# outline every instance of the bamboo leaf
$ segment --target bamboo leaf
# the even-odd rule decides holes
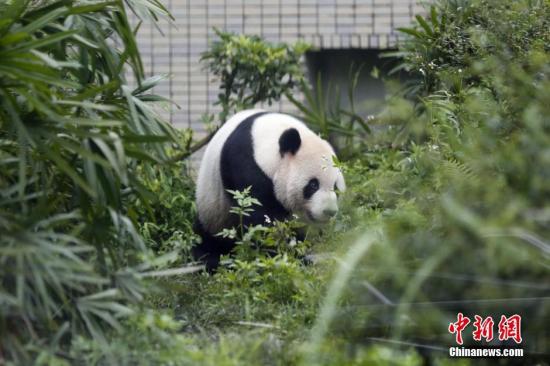
[[[90,196],[94,198],[96,197],[96,193],[85,181],[79,174],[77,171],[72,168],[68,162],[55,152],[46,148],[42,148],[42,153],[53,161],[58,168],[68,176],[83,190]]]
[[[18,29],[18,32],[31,34],[40,29],[54,20],[58,18],[66,12],[68,8],[60,7],[49,12],[39,18],[34,20],[25,26]]]
[[[35,49],[41,48],[53,44],[57,43],[74,35],[76,33],[75,29],[70,31],[56,33],[50,36],[19,44],[19,45],[4,52],[7,55],[11,55],[17,53],[26,52]]]
[[[429,37],[433,36],[433,32],[430,26],[421,15],[416,15],[415,17],[417,21],[424,30]]]
[[[414,29],[410,28],[397,28],[397,30],[403,33],[405,33],[419,39],[421,39],[425,37],[425,35],[421,33]]]

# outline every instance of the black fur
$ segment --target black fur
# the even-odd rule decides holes
[[[308,183],[303,189],[303,194],[304,198],[308,200],[312,197],[314,193],[318,191],[319,187],[319,180],[316,178],[312,178]]]
[[[200,236],[202,240],[201,244],[197,245],[192,248],[192,254],[195,259],[204,263],[208,272],[211,272],[218,267],[221,255],[229,254],[235,245],[232,240],[218,236],[215,236],[207,232],[201,224],[199,219],[197,218],[194,224],[193,229],[196,234]]]
[[[236,129],[230,134],[222,149],[220,166],[223,185],[226,190],[237,190],[241,191],[250,186],[251,190],[251,196],[259,200],[262,205],[253,207],[254,211],[242,219],[245,227],[263,224],[267,215],[271,220],[284,221],[290,214],[275,197],[274,186],[272,181],[259,167],[254,158],[252,135],[252,127],[255,119],[268,112],[260,112],[249,117],[240,123]],[[202,237],[202,243],[194,249],[193,255],[196,259],[205,261],[208,269],[213,270],[218,266],[220,255],[229,253],[235,245],[231,240],[218,237],[206,232],[199,221],[196,225],[196,233]],[[226,192],[234,207],[236,204],[231,195]]]
[[[221,173],[223,185],[226,190],[237,190],[241,191],[250,186],[251,188],[251,195],[260,201],[263,206],[255,206],[254,211],[250,216],[246,217],[244,222],[245,226],[261,224],[265,221],[264,215],[268,215],[271,220],[282,220],[290,214],[278,201],[275,196],[273,183],[269,177],[263,172],[256,162],[254,158],[252,135],[252,127],[255,119],[267,112],[263,112],[251,116],[239,124],[239,125],[231,134],[228,138],[221,152]],[[227,192],[228,198],[232,199],[231,195]],[[233,201],[233,205],[237,204]]]
[[[280,136],[279,140],[279,144],[281,157],[286,153],[291,153],[293,156],[297,152],[301,144],[301,139],[298,131],[294,128],[289,128]]]

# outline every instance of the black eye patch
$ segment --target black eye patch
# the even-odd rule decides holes
[[[303,189],[303,194],[305,199],[310,199],[313,195],[319,188],[319,182],[317,178],[312,178]]]

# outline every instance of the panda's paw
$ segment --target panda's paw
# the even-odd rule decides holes
[[[219,265],[220,261],[220,257],[218,256],[209,256],[203,260],[205,264],[205,268],[208,273],[211,274],[215,273],[215,272]]]

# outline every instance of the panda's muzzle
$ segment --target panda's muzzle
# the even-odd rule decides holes
[[[325,209],[322,213],[322,217],[316,217],[308,210],[305,212],[308,219],[310,221],[314,223],[323,223],[327,222],[333,217],[337,214],[338,210],[330,209]]]

